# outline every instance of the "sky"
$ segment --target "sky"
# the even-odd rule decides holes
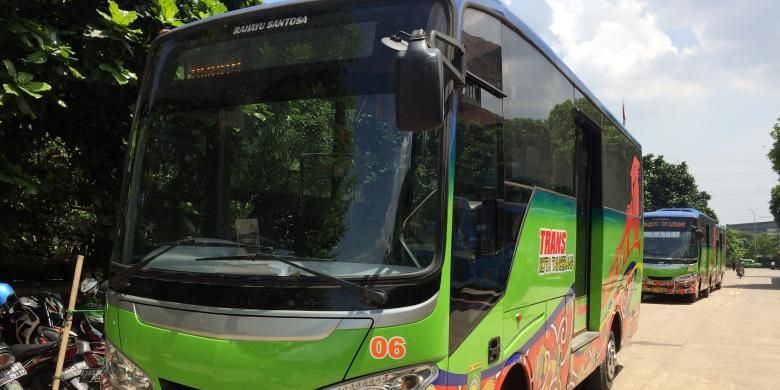
[[[776,21],[780,12],[779,0],[504,0],[508,7],[548,43],[558,55],[605,105],[619,118],[624,101],[628,129],[643,146],[643,152],[663,156],[670,162],[687,162],[700,190],[707,191],[712,197],[710,205],[724,224],[753,222],[753,209],[757,221],[772,220],[768,206],[770,189],[779,181],[766,156],[772,142],[769,133],[780,114],[780,24]]]
[[[776,21],[780,12],[780,2],[773,0],[738,1],[734,0],[504,0],[511,10],[540,35],[604,104],[619,118],[624,100],[628,129],[643,146],[643,152],[664,156],[667,161],[678,162],[686,161],[700,188],[713,196],[710,205],[724,224],[752,222],[754,209],[757,221],[772,220],[768,206],[770,189],[779,182],[766,155],[772,143],[769,133],[780,114],[780,24]]]

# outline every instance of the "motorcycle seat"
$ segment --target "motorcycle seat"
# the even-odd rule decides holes
[[[24,361],[36,356],[41,355],[57,348],[60,342],[48,342],[50,343],[38,344],[15,344],[11,346],[11,349],[18,362],[19,361]]]

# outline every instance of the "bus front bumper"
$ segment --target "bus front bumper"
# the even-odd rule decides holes
[[[642,291],[645,293],[657,294],[680,295],[689,295],[697,292],[697,280],[691,280],[682,282],[678,282],[673,280],[661,280],[647,279],[643,281],[643,287]]]

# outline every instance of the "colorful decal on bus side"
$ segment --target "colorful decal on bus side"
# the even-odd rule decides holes
[[[600,324],[599,336],[587,346],[574,353],[570,353],[574,308],[574,301],[571,292],[561,299],[553,313],[531,339],[505,361],[481,372],[481,390],[501,388],[509,372],[519,363],[532,384],[530,389],[571,389],[597,368],[604,356],[611,326],[615,315],[620,315],[622,340],[627,340],[636,330],[638,323],[639,306],[630,304],[637,301],[634,287],[640,270],[635,261],[630,261],[632,253],[641,259],[641,198],[639,192],[640,162],[635,156],[630,173],[632,188],[630,201],[626,208],[625,220],[619,244],[614,253],[614,258],[602,291],[604,306],[608,313]],[[442,370],[433,385],[438,390],[460,390],[469,383],[469,375],[446,372]]]
[[[567,236],[568,234],[566,230],[552,229],[541,228],[539,235],[539,258],[538,275],[554,274],[573,271],[574,267],[574,254],[567,254]]]

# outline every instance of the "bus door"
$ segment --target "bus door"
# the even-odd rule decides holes
[[[598,174],[600,173],[598,154],[600,150],[599,143],[600,128],[583,114],[579,112],[575,116],[577,124],[576,143],[576,186],[577,208],[577,225],[574,292],[575,296],[574,330],[575,334],[586,330],[588,322],[588,298],[590,290],[590,285],[589,281],[592,267],[592,253],[591,249],[593,209],[599,207],[600,194],[594,192],[599,191],[601,187]]]

